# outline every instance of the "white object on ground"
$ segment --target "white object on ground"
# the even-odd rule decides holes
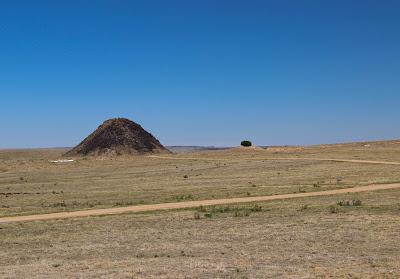
[[[74,160],[68,159],[60,159],[62,160],[49,161],[52,163],[63,163],[74,162]]]

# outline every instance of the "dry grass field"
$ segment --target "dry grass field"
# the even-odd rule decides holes
[[[400,278],[400,190],[387,190],[363,193],[317,197],[247,204],[238,204],[181,210],[20,223],[0,224],[0,278],[326,278]],[[79,158],[74,162],[59,164],[48,162],[59,158],[66,150],[58,149],[28,150],[0,150],[0,217],[146,204],[307,192],[346,188],[377,183],[395,183],[400,181],[400,165],[392,165],[308,160],[312,158],[370,160],[400,162],[400,142],[392,141],[306,147],[273,147],[266,150],[230,150],[189,152],[170,155],[169,159],[151,157]]]

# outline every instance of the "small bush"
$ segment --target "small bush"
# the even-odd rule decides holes
[[[188,195],[181,195],[175,196],[175,199],[178,201],[193,200],[193,196],[190,194]]]
[[[51,265],[53,266],[51,267],[57,268],[61,266],[61,264],[59,263],[55,263]]]
[[[62,202],[57,202],[49,205],[48,207],[67,207],[66,203],[64,202],[66,201],[60,201]]]
[[[336,203],[338,206],[349,206],[350,204],[350,202],[349,201],[341,200]]]
[[[358,200],[341,200],[336,203],[339,206],[360,206],[362,205],[362,201],[357,199]]]
[[[330,213],[335,214],[339,213],[339,211],[340,211],[338,206],[336,205],[331,205],[329,208]]]
[[[362,205],[362,201],[360,200],[353,200],[352,202],[353,206],[361,206]]]
[[[195,219],[199,219],[203,216],[207,218],[222,216],[220,214],[224,215],[228,213],[232,212],[234,217],[245,217],[250,216],[251,212],[258,212],[262,211],[262,207],[257,204],[255,204],[251,206],[239,206],[235,207],[227,205],[228,206],[214,206],[206,207],[202,206],[198,207],[194,216]],[[201,215],[201,213],[204,213],[204,215]]]
[[[304,204],[306,205],[301,206],[300,210],[303,211],[308,209],[309,205],[308,204]]]
[[[241,146],[246,147],[251,147],[252,146],[252,142],[247,140],[245,140],[241,142]]]
[[[255,204],[251,209],[250,207],[250,211],[254,212],[258,212],[262,211],[262,207],[257,204]]]
[[[230,212],[232,210],[230,206],[217,206],[219,207],[214,206],[211,208],[211,212],[216,213],[223,213]]]
[[[195,212],[194,215],[194,219],[197,220],[201,219],[201,216],[199,212]]]
[[[250,212],[247,210],[243,210],[237,209],[239,210],[235,210],[234,215],[234,217],[246,217],[250,216]]]

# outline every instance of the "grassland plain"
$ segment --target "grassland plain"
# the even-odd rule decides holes
[[[62,149],[15,151],[0,151],[0,216],[22,215],[101,208],[192,200],[215,199],[317,191],[383,183],[394,183],[400,181],[399,166],[391,165],[360,164],[323,161],[301,160],[303,158],[317,157],[322,158],[375,159],[400,162],[400,145],[395,142],[368,143],[367,144],[322,146],[306,148],[275,148],[251,151],[241,149],[207,152],[198,152],[173,155],[173,158],[194,158],[187,160],[174,160],[146,157],[90,158],[78,158],[74,163],[56,164],[48,162],[59,157],[66,151]],[[284,158],[292,156],[300,160],[266,160],[273,158]]]
[[[400,274],[400,250],[398,234],[400,227],[400,190],[386,190],[374,192],[306,198],[239,205],[219,206],[177,211],[95,217],[0,225],[0,277],[7,278],[146,278],[324,278],[328,277],[349,278],[398,278]],[[72,163],[55,164],[48,161],[59,158],[65,150],[60,149],[0,151],[0,216],[10,216],[142,204],[318,191],[374,184],[400,182],[400,166],[390,165],[345,163],[305,160],[300,158],[326,158],[395,161],[400,162],[400,144],[394,141],[306,147],[275,147],[268,150],[231,150],[174,154],[173,158],[193,158],[186,160],[176,160],[146,157],[81,158]],[[266,160],[273,158],[290,158],[300,160]]]
[[[400,274],[400,244],[398,236],[400,221],[399,191],[379,191],[375,192],[336,196],[329,196],[243,205],[220,206],[190,210],[84,218],[55,221],[19,223],[1,225],[0,276],[6,278],[236,278],[398,278]],[[343,206],[336,205],[342,201],[359,200],[362,204]]]

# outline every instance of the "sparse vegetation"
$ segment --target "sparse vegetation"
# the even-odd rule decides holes
[[[398,220],[400,192],[394,189],[374,192],[264,202],[200,207],[196,209],[82,218],[27,223],[1,224],[0,278],[38,278],[59,276],[70,277],[79,274],[83,277],[125,277],[130,273],[135,278],[158,278],[166,274],[172,278],[186,277],[260,278],[297,276],[301,278],[321,277],[395,278],[399,277],[398,253],[400,245],[395,237],[400,228]],[[400,161],[400,145],[383,145],[378,149],[369,148],[365,154],[353,147],[312,147],[290,151],[271,148],[261,153],[233,150],[176,155],[170,155],[179,158],[196,157],[192,160],[163,160],[155,158],[140,157],[97,160],[86,158],[72,165],[53,165],[46,163],[60,154],[58,150],[34,151],[10,156],[6,151],[0,151],[0,168],[7,168],[7,172],[0,182],[1,215],[20,215],[38,213],[72,211],[83,209],[155,203],[240,197],[267,195],[290,193],[301,190],[320,191],[314,184],[320,185],[326,190],[364,185],[366,181],[388,183],[400,181],[397,165],[383,165],[283,160],[275,161],[266,159],[292,157],[351,158],[356,155],[365,160]],[[329,264],[320,269],[322,259],[329,258]],[[214,160],[222,158],[227,164],[216,164]],[[181,179],[185,173],[193,180]],[[25,183],[20,183],[19,177],[27,178]],[[241,254],[241,260],[237,262],[238,250]],[[58,269],[52,266],[62,264]]]
[[[114,206],[117,207],[131,206],[136,204],[138,204],[132,201],[117,201],[119,202],[115,202]]]
[[[192,195],[194,200],[217,199],[238,196],[257,196],[309,191],[317,188],[313,184],[323,185],[324,191],[337,188],[337,180],[346,177],[346,183],[342,182],[341,187],[345,184],[357,186],[363,181],[372,180],[389,182],[400,180],[400,174],[395,166],[350,164],[344,163],[318,162],[294,161],[277,161],[265,160],[265,156],[274,157],[287,156],[287,153],[276,153],[272,147],[268,151],[251,154],[253,161],[246,161],[245,167],[239,161],[246,158],[249,154],[227,150],[214,153],[199,153],[195,155],[201,158],[205,157],[206,161],[186,160],[172,161],[146,157],[134,158],[119,157],[104,161],[91,158],[80,159],[76,164],[52,166],[48,161],[61,156],[66,150],[41,150],[24,153],[0,151],[0,168],[8,168],[7,176],[15,177],[14,182],[20,184],[18,191],[7,181],[0,182],[0,193],[9,193],[8,198],[2,200],[2,206],[9,206],[8,210],[0,210],[0,215],[30,214],[92,208],[119,207],[143,203],[145,204],[192,200],[186,197],[182,199],[176,195]],[[313,148],[294,154],[300,157],[312,157],[314,153],[322,157],[351,157],[353,151],[335,147],[330,154],[327,148]],[[382,155],[375,153],[372,148],[366,155],[375,158],[385,156],[389,159],[396,155],[391,151]],[[60,202],[61,193],[66,206],[49,206]],[[13,191],[24,193],[36,192],[41,194],[12,195]],[[216,157],[225,158],[224,162],[207,161]],[[354,171],[358,173],[349,177],[348,173]],[[219,166],[218,172],[214,169],[215,164]],[[24,178],[24,183],[19,182],[20,177]],[[68,172],[61,171],[68,166]],[[394,150],[392,145],[388,150]],[[51,197],[48,193],[53,193]]]
[[[309,205],[307,204],[303,205],[302,205],[300,209],[302,211],[307,210],[309,207]]]
[[[298,189],[299,194],[300,193],[306,193],[307,192],[304,188],[300,187]]]
[[[61,266],[61,264],[59,263],[55,263],[51,265],[53,266],[52,267],[56,268]]]
[[[52,208],[56,207],[54,208],[61,207],[67,207],[67,203],[66,205],[65,201],[60,201],[62,202],[49,203],[51,204],[47,203],[42,203],[42,207],[51,207],[49,208],[54,207]]]
[[[224,214],[233,212],[233,216],[236,217],[245,217],[250,216],[251,211],[252,212],[259,212],[263,211],[261,206],[257,204],[252,204],[254,205],[249,205],[229,206],[231,205],[223,206],[217,206],[205,207],[203,206],[199,207],[195,213],[195,219],[199,219],[201,218],[201,214],[199,213],[204,213],[204,217],[208,217],[209,218],[213,216],[225,216],[227,215]]]
[[[234,217],[246,217],[250,216],[250,212],[247,210],[235,210],[234,213]]]
[[[186,195],[181,195],[175,196],[175,199],[178,201],[183,201],[192,200],[194,199],[192,195],[190,194]]]
[[[337,205],[342,206],[360,206],[362,205],[362,201],[357,199],[352,199],[354,200],[341,200],[337,202]]]
[[[329,208],[330,213],[335,214],[339,213],[340,211],[339,207],[336,205],[331,205]]]
[[[259,204],[254,204],[250,209],[250,211],[257,212],[263,211],[262,210],[262,206],[258,205]]]

